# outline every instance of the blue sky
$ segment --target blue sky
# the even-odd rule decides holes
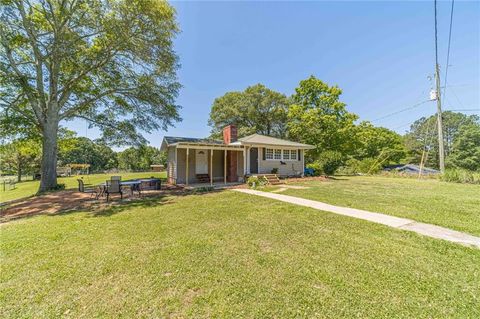
[[[290,95],[301,80],[313,75],[332,85],[337,84],[343,91],[342,99],[347,105],[348,110],[359,115],[361,120],[369,120],[403,134],[415,119],[435,112],[436,103],[430,102],[408,111],[379,120],[374,120],[426,100],[433,83],[427,78],[434,73],[434,30],[433,1],[411,2],[362,2],[171,2],[177,11],[181,31],[174,44],[180,59],[179,81],[183,86],[177,101],[183,107],[180,111],[183,120],[167,131],[159,131],[146,135],[152,146],[160,146],[163,135],[202,137],[209,135],[208,118],[213,100],[229,91],[245,89],[249,85],[261,83],[274,90]],[[447,89],[443,109],[480,109],[480,3],[455,1],[455,5]],[[451,1],[440,1],[438,5],[439,15],[439,60],[442,70],[442,86],[445,68]],[[96,129],[86,130],[86,123],[82,120],[66,123],[81,136],[98,137]]]

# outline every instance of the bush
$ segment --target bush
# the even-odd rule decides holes
[[[320,166],[323,173],[327,175],[333,175],[336,171],[342,164],[342,157],[340,153],[335,151],[327,151],[320,154],[318,161]]]
[[[251,187],[255,188],[260,186],[264,186],[266,183],[266,182],[262,177],[261,179],[256,176],[250,176],[247,181],[248,186]]]
[[[313,170],[313,176],[318,176],[322,174],[323,172],[322,168],[321,167],[319,162],[317,161],[315,161],[315,162],[307,164],[306,163],[306,168],[309,169]]]
[[[475,172],[462,169],[447,169],[444,174],[441,175],[441,179],[442,181],[459,183],[480,184],[480,172]]]
[[[274,168],[271,170],[271,174],[278,174],[278,168]]]

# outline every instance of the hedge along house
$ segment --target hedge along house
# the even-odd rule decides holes
[[[168,156],[167,173],[168,182],[174,184],[182,184],[186,185],[198,183],[234,183],[243,182],[246,176],[262,174],[270,174],[276,170],[279,176],[302,176],[304,171],[304,151],[315,147],[309,145],[256,134],[237,139],[237,128],[233,125],[229,125],[223,129],[223,141],[197,138],[175,137],[164,137],[161,148],[162,151],[167,151]]]

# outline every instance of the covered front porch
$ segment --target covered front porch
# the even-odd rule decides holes
[[[237,146],[211,145],[200,145],[196,143],[190,145],[186,144],[177,145],[175,149],[176,166],[175,179],[175,184],[182,185],[187,187],[193,185],[213,186],[226,185],[230,183],[239,183],[244,181],[245,169],[245,162],[246,160],[243,147]]]

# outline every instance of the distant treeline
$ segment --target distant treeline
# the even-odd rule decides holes
[[[137,171],[149,170],[151,164],[166,164],[166,155],[162,153],[159,149],[148,145],[143,145],[136,147],[131,147],[119,152],[113,151],[111,147],[98,140],[91,140],[85,137],[77,137],[74,132],[64,130],[59,142],[58,163],[58,167],[68,166],[70,164],[90,164],[89,172],[100,172],[115,169]],[[40,141],[29,139],[24,140],[16,140],[0,146],[0,163],[2,175],[17,175],[17,179],[20,180],[22,175],[31,175],[39,173],[40,169],[41,153],[41,146]]]

